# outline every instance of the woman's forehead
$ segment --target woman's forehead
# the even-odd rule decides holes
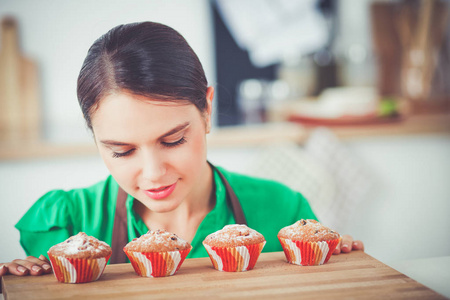
[[[96,112],[100,111],[116,109],[133,109],[131,108],[144,109],[149,110],[153,108],[155,109],[162,108],[169,108],[169,112],[171,107],[176,110],[184,109],[186,110],[192,106],[195,107],[195,105],[189,101],[184,99],[178,100],[170,98],[165,99],[152,97],[148,96],[138,95],[130,93],[124,92],[119,93],[113,93],[109,94],[104,97],[99,101],[95,111],[91,116],[93,118]]]
[[[118,131],[122,128],[127,128],[131,130],[139,130],[146,127],[160,128],[163,129],[168,126],[182,122],[193,122],[200,119],[201,115],[195,105],[186,101],[176,102],[178,101],[165,101],[142,96],[125,93],[115,93],[104,97],[100,103],[97,109],[92,115],[92,125],[95,131],[109,131],[113,130]]]
[[[131,100],[140,101],[154,105],[167,106],[178,106],[193,105],[193,103],[186,99],[180,99],[165,95],[142,95],[134,93],[130,91],[124,90],[112,92],[104,96],[99,102],[99,106],[101,106],[102,102],[106,101],[107,99],[116,98]]]

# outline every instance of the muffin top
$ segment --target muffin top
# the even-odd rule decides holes
[[[110,246],[106,243],[95,238],[96,237],[88,236],[85,232],[81,232],[76,235],[72,236],[63,242],[62,242],[51,247],[48,252],[53,255],[58,256],[62,256],[68,258],[86,259],[87,258],[99,258],[109,256],[112,252]]]
[[[310,242],[314,242],[325,241],[339,238],[340,234],[323,225],[317,221],[308,219],[306,220],[302,219],[289,226],[283,228],[279,231],[278,236],[279,237],[295,240],[300,240]]]
[[[123,248],[128,251],[143,252],[159,252],[174,251],[190,249],[191,245],[186,241],[174,234],[164,230],[158,230],[154,231],[149,231],[145,234],[139,237],[134,239]]]
[[[233,247],[246,245],[257,244],[265,241],[264,236],[258,232],[250,228],[245,225],[233,224],[235,225],[227,225],[222,229],[211,234],[206,237],[203,243],[210,246],[221,247]]]

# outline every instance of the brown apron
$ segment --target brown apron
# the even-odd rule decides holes
[[[127,220],[127,212],[126,207],[127,193],[119,186],[117,197],[116,209],[115,214],[113,230],[112,241],[111,245],[112,249],[112,254],[110,260],[110,264],[125,263],[127,258],[123,250],[124,246],[128,243]],[[246,219],[239,201],[236,195],[224,175],[214,166],[208,162],[214,171],[216,171],[221,179],[226,189],[226,196],[228,204],[232,210],[235,220],[237,224],[243,224],[247,225]]]

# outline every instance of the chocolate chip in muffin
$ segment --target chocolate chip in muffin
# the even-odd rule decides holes
[[[279,231],[278,236],[286,239],[307,241],[310,242],[315,242],[335,239],[339,238],[339,234],[335,231],[328,227],[324,226],[315,220],[310,220],[302,219],[289,226],[284,227]]]
[[[134,241],[129,243],[125,246],[127,251],[148,252],[157,252],[174,251],[175,248],[178,248],[175,250],[185,250],[191,247],[189,243],[185,241],[180,237],[173,233],[167,231],[163,229],[159,229],[161,230],[149,231]]]

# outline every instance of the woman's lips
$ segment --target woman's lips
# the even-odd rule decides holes
[[[174,190],[176,186],[177,182],[174,183],[174,184],[156,189],[144,190],[144,193],[151,198],[155,200],[158,200],[163,199],[169,196]]]

